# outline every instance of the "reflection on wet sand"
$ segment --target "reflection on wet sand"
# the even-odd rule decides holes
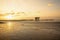
[[[10,32],[11,31],[13,27],[13,23],[11,22],[7,22],[7,27],[8,25],[7,30]]]
[[[0,40],[58,40],[60,36],[59,37],[60,33],[59,31],[60,31],[59,25],[60,27],[60,23],[47,23],[33,22],[7,22],[4,24],[0,24]],[[59,30],[58,31],[58,29],[59,29]]]

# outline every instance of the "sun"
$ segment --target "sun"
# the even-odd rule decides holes
[[[8,20],[14,19],[15,18],[11,15],[8,15],[4,17]]]

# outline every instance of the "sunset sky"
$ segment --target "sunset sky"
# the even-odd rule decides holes
[[[60,0],[0,0],[0,14],[3,13],[10,13],[11,11],[16,12],[28,12],[26,13],[28,17],[29,15],[29,17],[32,16],[30,17],[35,16],[44,17],[48,17],[55,18],[60,17]],[[25,14],[24,16],[26,16]]]

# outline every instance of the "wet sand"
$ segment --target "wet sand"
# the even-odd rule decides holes
[[[56,22],[7,22],[3,24],[0,24],[0,40],[60,40],[60,23]]]

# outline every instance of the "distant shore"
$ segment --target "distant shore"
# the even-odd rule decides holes
[[[60,22],[60,21],[41,21],[29,20],[0,20],[0,22],[4,22],[13,21],[20,21],[23,22],[21,21],[32,22]]]

